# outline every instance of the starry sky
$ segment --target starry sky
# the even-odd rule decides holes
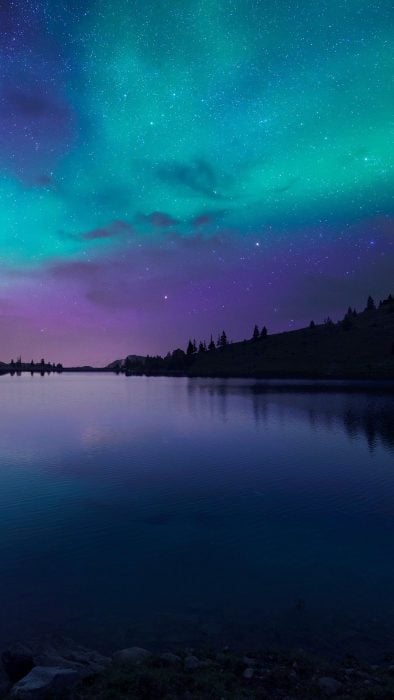
[[[0,358],[6,361],[21,353],[24,360],[43,357],[68,364],[103,364],[130,353],[161,354],[186,343],[189,337],[206,338],[224,329],[232,340],[249,337],[256,322],[272,331],[296,328],[326,316],[341,317],[349,304],[362,308],[369,292],[378,298],[394,291],[393,50],[394,12],[391,0],[80,0],[0,0]]]

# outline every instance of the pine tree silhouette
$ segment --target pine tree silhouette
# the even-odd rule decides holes
[[[219,340],[219,345],[222,349],[223,348],[228,345],[227,335],[226,334],[224,330],[223,331]]]
[[[369,295],[367,301],[366,309],[365,310],[369,311],[377,309],[374,301],[371,295]]]

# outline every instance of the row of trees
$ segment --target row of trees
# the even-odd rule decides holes
[[[33,371],[48,372],[61,372],[63,369],[63,365],[60,363],[57,364],[45,361],[44,357],[38,363],[33,360],[29,363],[23,362],[20,355],[15,362],[12,358],[8,366],[11,368],[11,372],[14,371],[18,372],[21,371],[28,371],[35,372]]]
[[[229,344],[225,330],[219,335],[216,344],[211,334],[210,339],[208,346],[205,340],[201,341],[197,344],[195,339],[193,340],[189,339],[187,346],[186,353],[188,357],[197,353],[211,352],[218,348],[223,348]]]
[[[392,305],[394,301],[394,297],[390,293],[387,298],[379,301],[378,307],[379,309],[386,306],[390,306]],[[368,296],[366,307],[365,306],[365,311],[377,310],[376,309],[377,307],[374,300],[372,296]]]
[[[184,371],[190,368],[194,361],[197,355],[204,353],[212,353],[226,348],[230,343],[224,329],[219,335],[215,343],[212,334],[208,343],[204,340],[197,343],[195,339],[189,339],[186,349],[186,352],[180,348],[168,353],[164,358],[159,356],[142,358],[135,358],[131,356],[125,359],[123,367],[119,366],[116,371],[120,372],[124,369],[127,374],[158,374],[164,371]],[[252,336],[250,340],[255,342],[266,338],[268,334],[267,328],[264,325],[260,332],[256,324],[253,330]]]
[[[205,341],[201,341],[197,344],[195,339],[189,339],[187,346],[186,353],[187,357],[206,352],[211,352],[226,347],[229,343],[226,332],[224,330],[218,337],[216,344],[211,334],[208,345]],[[339,321],[346,331],[354,325],[352,319],[358,315],[356,309],[349,306],[342,321]],[[251,339],[254,342],[264,339],[269,335],[265,324],[260,331],[257,323],[254,327]],[[372,296],[369,294],[364,312],[376,310],[377,306]],[[393,304],[394,299],[391,293],[387,298],[379,302],[379,308]],[[328,316],[324,321],[324,326],[335,326],[334,321]],[[313,319],[310,323],[309,328],[313,329],[317,326]]]
[[[207,345],[206,341],[201,341],[197,344],[195,339],[189,339],[186,351],[186,355],[189,357],[193,355],[216,350],[226,347],[229,343],[226,332],[224,330],[218,337],[216,344],[211,334],[210,341]],[[347,311],[341,323],[345,330],[350,329],[353,325],[352,319],[358,315],[356,309],[349,306]],[[254,327],[251,339],[254,343],[267,337],[268,333],[267,329],[265,325],[259,330],[257,323]],[[377,306],[372,296],[368,295],[367,302],[364,311],[366,312],[376,310]],[[394,297],[390,294],[387,298],[379,302],[379,309],[394,302]],[[328,316],[324,321],[324,326],[335,326],[334,321]],[[316,327],[316,323],[312,320],[309,326],[312,330]]]
[[[210,340],[208,344],[204,341],[200,341],[197,346],[196,340],[189,339],[186,351],[186,355],[189,356],[200,353],[215,351],[217,349],[221,349],[229,345],[228,337],[224,329],[218,337],[216,343],[215,342],[212,335],[210,336]],[[255,324],[252,335],[251,340],[255,342],[259,340],[267,337],[268,333],[266,326],[262,326],[261,332],[256,324]]]
[[[387,307],[392,307],[394,304],[394,298],[391,294],[385,299],[379,301],[379,305],[377,306],[372,296],[368,296],[367,302],[363,313],[374,311],[378,308],[381,309]],[[349,306],[342,320],[337,322],[346,330],[353,328],[353,321],[358,315],[356,309]],[[329,315],[328,317],[324,319],[324,325],[329,327],[336,325]],[[312,329],[316,327],[316,323],[312,320],[309,326]]]

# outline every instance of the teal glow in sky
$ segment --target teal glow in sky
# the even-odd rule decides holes
[[[8,0],[0,7],[0,196],[2,360],[16,354],[48,355],[65,362],[102,363],[132,352],[166,352],[191,336],[206,337],[224,327],[233,338],[249,336],[253,322],[265,322],[272,330],[293,327],[363,301],[366,293],[386,296],[394,279],[393,230],[393,9],[390,1],[347,0],[283,2],[203,0],[80,2]]]

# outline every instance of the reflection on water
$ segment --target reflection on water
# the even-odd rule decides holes
[[[249,396],[253,404],[253,413],[256,421],[267,421],[275,414],[283,420],[290,419],[297,414],[308,420],[311,428],[324,427],[328,430],[343,426],[350,437],[364,436],[370,448],[374,448],[378,441],[390,448],[394,448],[394,383],[343,382],[319,383],[295,381],[291,383],[271,381],[241,384],[235,384],[233,379],[227,383],[204,384],[200,379],[200,384],[196,385],[190,382],[188,389],[191,394],[197,391],[206,390],[212,395],[217,394],[220,398],[217,407],[224,419],[226,419],[228,397],[235,394]]]
[[[389,649],[394,625],[394,562],[392,558],[394,530],[394,394],[391,386],[270,382],[117,377],[112,375],[56,375],[44,377],[0,377],[0,594],[2,602],[0,644],[42,631],[59,630],[85,642],[105,648],[135,644],[169,648],[188,643],[218,643],[250,647],[271,644],[372,654]]]

